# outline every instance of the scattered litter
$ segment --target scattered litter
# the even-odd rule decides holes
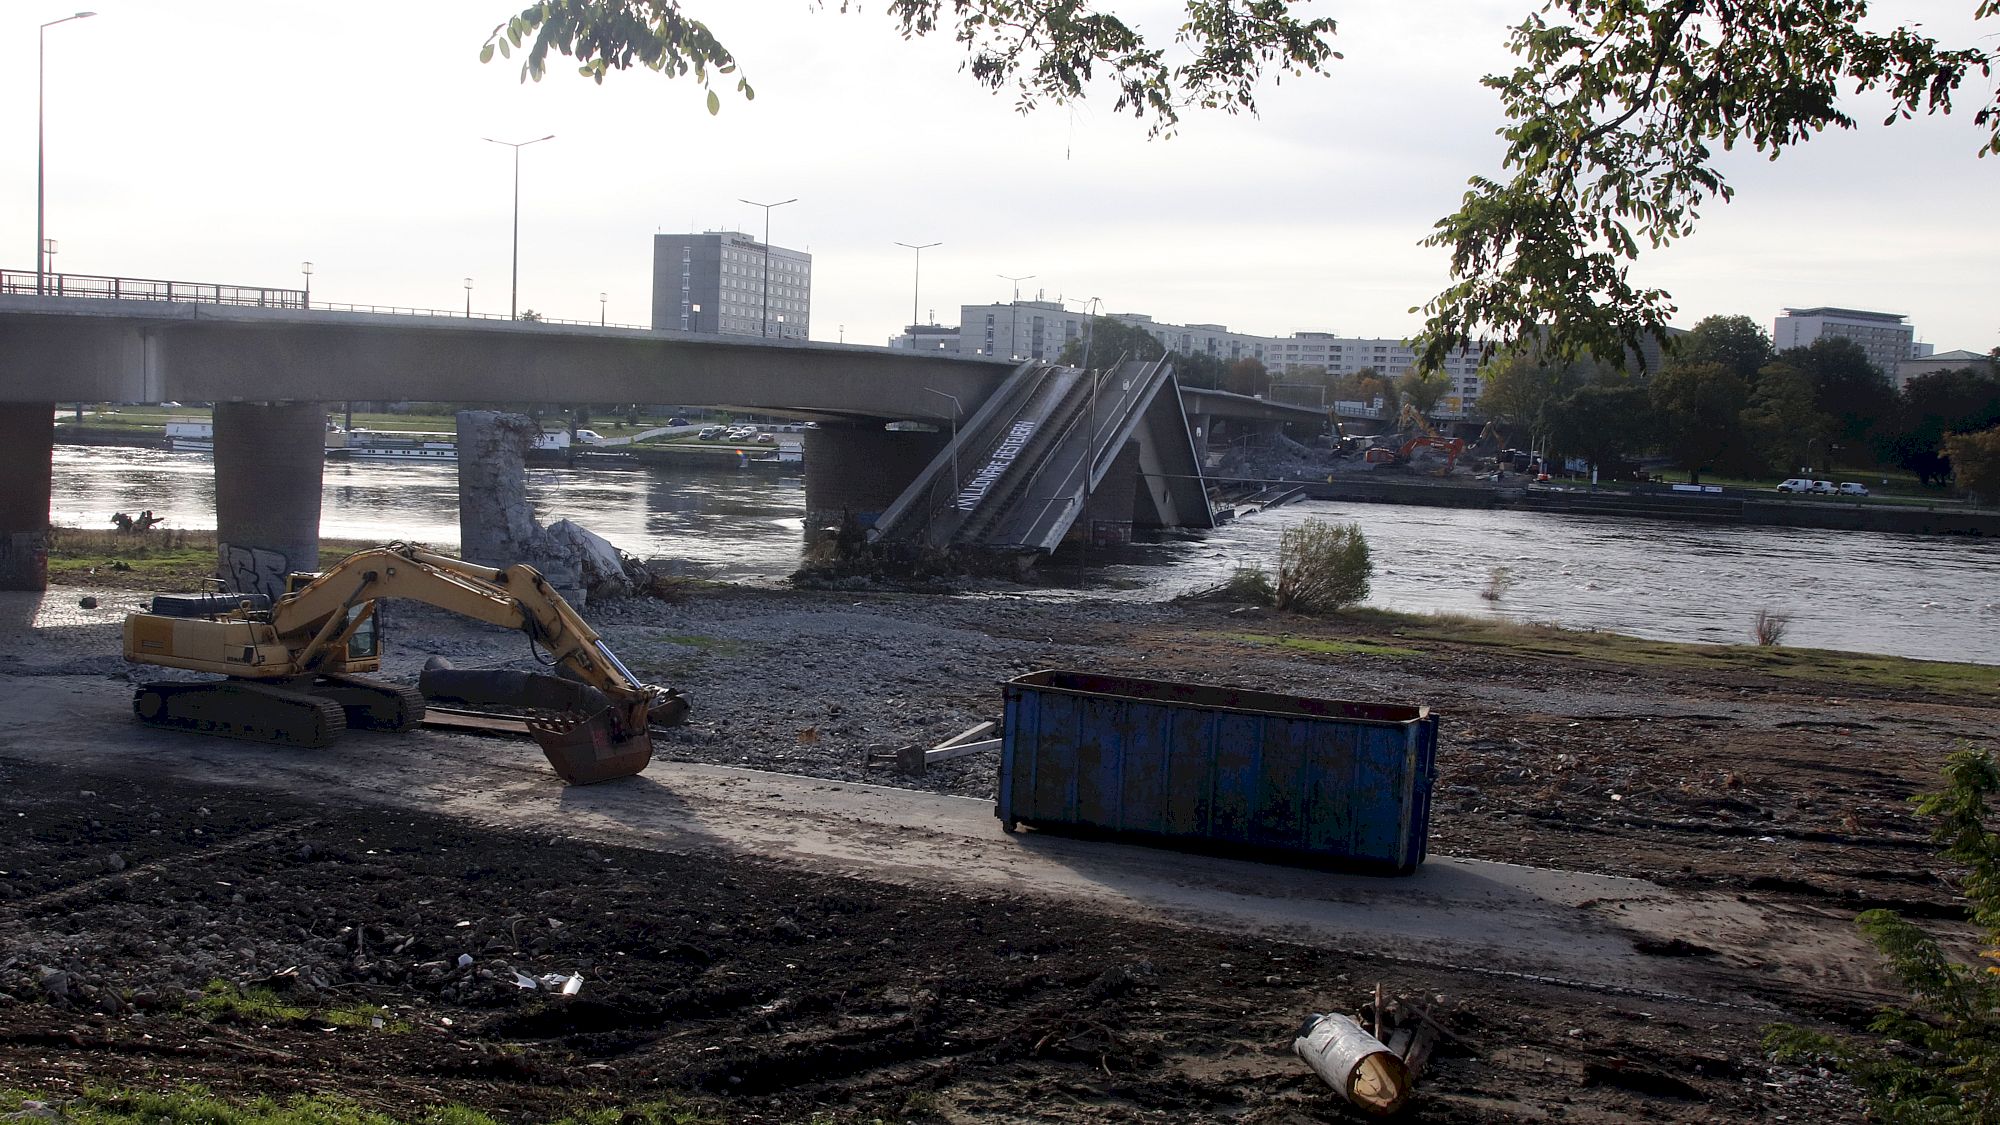
[[[561,985],[561,994],[565,996],[574,996],[580,993],[583,983],[583,979],[580,974],[573,974]]]
[[[469,927],[473,924],[469,921],[459,921],[455,923],[455,928],[464,928]]]
[[[517,987],[526,990],[536,990],[541,987],[540,982],[534,978],[521,973],[515,969],[514,976]]]
[[[1363,1029],[1353,1018],[1341,1014],[1313,1015],[1306,1020],[1294,1041],[1294,1052],[1330,1086],[1356,1107],[1376,1116],[1388,1116],[1400,1110],[1409,1096],[1410,1082],[1403,1060],[1391,1053],[1387,1046]]]

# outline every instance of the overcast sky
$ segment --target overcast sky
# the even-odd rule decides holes
[[[315,262],[314,300],[461,310],[468,275],[476,311],[507,311],[513,154],[480,138],[556,138],[522,150],[520,304],[556,318],[596,319],[602,292],[612,324],[649,320],[653,233],[762,227],[761,211],[736,201],[800,199],[772,213],[772,241],[814,254],[813,338],[881,344],[910,319],[913,255],[895,242],[944,244],[923,253],[922,316],[954,324],[959,304],[1007,300],[1010,275],[1034,274],[1022,292],[1261,334],[1323,329],[1358,336],[1404,336],[1420,324],[1411,312],[1446,284],[1444,254],[1416,245],[1476,174],[1498,175],[1497,100],[1477,79],[1508,64],[1504,32],[1535,0],[1326,0],[1315,9],[1342,21],[1331,77],[1288,80],[1261,93],[1261,118],[1190,112],[1179,137],[1158,142],[1104,101],[1021,114],[958,71],[963,52],[949,41],[903,43],[878,9],[844,15],[796,0],[690,0],[690,6],[737,54],[759,97],[747,104],[723,86],[723,112],[710,117],[694,84],[641,70],[592,84],[559,58],[541,83],[520,84],[516,62],[478,63],[483,38],[520,0],[435,0],[389,7],[281,0],[94,0],[98,16],[47,29],[48,227],[63,272],[296,287],[302,259]],[[1773,165],[1745,152],[1728,160],[1737,201],[1710,207],[1695,238],[1641,264],[1637,280],[1672,291],[1684,326],[1712,313],[1744,313],[1768,327],[1783,306],[1827,304],[1909,314],[1921,341],[1982,352],[2000,343],[2000,159],[1976,160],[1971,112],[1884,129],[1865,103],[1861,131],[1824,136]],[[42,0],[16,1],[0,17],[0,266],[33,269],[36,26],[76,10]],[[1973,42],[1972,0],[1878,3],[1878,18],[1922,18],[1953,46]],[[1170,37],[1172,8],[1148,0],[1115,8]]]

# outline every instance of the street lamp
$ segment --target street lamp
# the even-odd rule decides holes
[[[761,203],[739,198],[740,202],[763,208],[765,217],[764,242],[762,317],[761,336],[768,338],[769,314],[770,214],[772,209],[797,201],[797,197],[773,203]]]
[[[465,291],[465,315],[468,319],[472,316],[471,299],[472,301],[473,279],[470,277],[466,277],[463,282]]]
[[[606,323],[606,313],[608,298],[608,293],[600,292],[600,326],[603,327]]]
[[[1013,308],[1012,325],[1010,329],[1010,358],[1020,358],[1015,350],[1018,346],[1018,318],[1019,282],[1033,278],[1037,275],[1022,275],[1018,277],[1007,275],[995,275],[1013,283]]]
[[[921,250],[941,245],[941,241],[921,245],[898,242],[895,244],[914,251],[915,263],[913,271],[913,294],[911,326],[913,330],[918,325]]]
[[[52,238],[44,238],[41,245],[42,258],[47,264],[49,274],[54,274],[53,261],[57,253],[58,242]]]
[[[59,24],[93,16],[95,12],[81,11],[71,16],[41,24],[39,30],[38,67],[37,178],[37,256],[37,295],[46,293],[45,269],[43,256],[46,242],[45,227],[45,132],[43,107],[45,99],[45,61],[46,29]]]
[[[310,299],[310,287],[313,270],[313,262],[304,260],[301,264],[301,272],[304,278],[303,307],[309,310],[311,306]]]
[[[702,310],[702,306],[698,303],[691,304],[691,315],[689,319],[689,323],[686,330],[699,332],[699,316]]]
[[[959,466],[958,431],[957,432],[958,419],[962,411],[959,399],[955,395],[924,386],[925,391],[938,395],[952,402],[954,410],[951,420],[951,444],[954,486],[953,497],[957,497],[962,487]]]
[[[492,138],[481,138],[490,142],[507,146],[514,150],[513,242],[512,271],[512,288],[510,298],[510,319],[517,319],[518,315],[519,172],[520,164],[520,149],[529,145],[552,139],[554,134],[524,142],[509,142],[496,140]]]

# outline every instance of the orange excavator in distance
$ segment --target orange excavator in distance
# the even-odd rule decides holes
[[[376,605],[382,598],[408,598],[525,633],[564,675],[527,675],[532,687],[527,725],[557,773],[573,785],[639,774],[651,760],[651,725],[683,722],[690,707],[681,693],[641,682],[533,566],[490,568],[401,543],[350,554],[323,573],[290,575],[287,592],[273,602],[264,596],[215,593],[155,596],[152,612],[129,614],[124,626],[124,656],[136,663],[218,674],[219,680],[145,682],[136,689],[133,706],[139,720],[160,727],[307,747],[328,746],[349,727],[402,732],[424,721],[425,699],[415,690],[363,677],[380,668]]]

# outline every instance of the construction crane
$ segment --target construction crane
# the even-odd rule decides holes
[[[124,655],[132,662],[221,675],[218,680],[150,682],[138,686],[132,707],[140,720],[154,726],[305,747],[328,746],[348,728],[405,731],[424,720],[424,699],[411,689],[362,677],[380,668],[377,602],[384,598],[406,598],[523,632],[563,676],[535,675],[527,726],[559,775],[571,783],[586,784],[639,773],[651,761],[651,725],[682,722],[690,707],[681,693],[641,682],[533,567],[521,564],[497,570],[401,543],[350,554],[323,573],[290,575],[287,592],[277,599],[233,594],[160,595],[149,613],[129,614],[124,626]]]

